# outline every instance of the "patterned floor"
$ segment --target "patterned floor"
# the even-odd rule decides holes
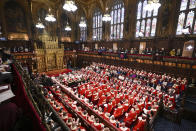
[[[196,123],[186,120],[183,119],[180,125],[167,120],[166,119],[162,117],[158,117],[156,120],[154,127],[154,131],[196,131]]]

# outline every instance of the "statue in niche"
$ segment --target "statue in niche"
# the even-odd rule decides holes
[[[45,23],[45,19],[47,12],[47,10],[43,8],[40,8],[37,13],[37,14],[41,21]]]
[[[168,31],[167,28],[168,30],[169,18],[170,6],[170,2],[167,1],[169,0],[165,0],[164,5],[163,13],[162,14],[162,29],[161,34],[164,35],[168,34],[167,31]]]
[[[163,13],[162,15],[163,15],[162,19],[163,17],[162,22],[162,27],[163,29],[167,28],[168,24],[169,16],[169,10],[170,9],[166,8]]]
[[[25,14],[21,6],[19,5],[17,4],[19,3],[13,2],[7,2],[5,5],[5,13],[6,23],[7,31],[10,32],[25,33],[27,32],[26,23]]]

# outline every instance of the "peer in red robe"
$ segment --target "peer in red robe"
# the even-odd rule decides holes
[[[113,115],[110,117],[110,121],[115,127],[116,125],[116,121],[114,116]]]
[[[79,91],[80,96],[81,95],[85,95],[84,94],[86,90],[87,89],[83,86]]]
[[[92,116],[88,116],[88,120],[87,121],[91,124],[93,124],[95,121],[94,115],[90,115]]]
[[[104,115],[104,119],[109,121],[110,119],[110,113],[106,112]]]
[[[99,100],[97,105],[99,106],[105,104],[106,102],[106,96],[104,95],[102,95]]]
[[[145,118],[139,117],[138,116],[138,121],[136,125],[134,126],[133,131],[143,131],[144,129],[145,124],[146,122]]]
[[[104,113],[109,112],[107,113],[111,113],[112,109],[113,109],[113,105],[112,102],[108,102],[110,103],[104,105]]]
[[[125,115],[124,121],[128,127],[129,126],[133,123],[131,122],[134,122],[137,116],[136,112],[135,111],[133,107],[130,112],[125,114]]]
[[[181,87],[181,91],[182,93],[185,89],[185,85],[184,82],[182,82]]]
[[[91,90],[86,90],[85,93],[85,97],[89,99],[91,98],[92,94]]]
[[[120,131],[130,131],[130,128],[126,127],[125,124],[126,123],[122,123],[121,125],[120,123]]]
[[[64,121],[65,123],[67,121],[68,117],[68,116],[67,112],[63,112],[63,114],[62,118]]]
[[[97,104],[99,98],[98,93],[94,92],[92,96],[92,102],[95,104]]]
[[[121,99],[119,94],[118,93],[115,99],[116,103],[116,104],[120,103]]]
[[[116,118],[120,117],[123,113],[124,111],[123,107],[119,102],[118,106],[119,107],[115,109],[113,114],[115,118]]]
[[[124,112],[127,112],[130,106],[129,105],[128,101],[126,101],[123,105]]]
[[[102,130],[104,127],[105,126],[101,123],[100,123],[98,118],[96,118],[94,123],[93,124],[97,130]]]

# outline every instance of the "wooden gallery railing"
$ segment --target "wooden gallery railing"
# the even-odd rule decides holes
[[[65,108],[66,106],[66,108],[74,117],[79,118],[80,118],[81,122],[80,120],[82,126],[85,127],[86,130],[89,131],[99,131],[93,126],[85,119],[78,113],[67,103],[64,101],[62,97],[57,95],[51,87],[49,89],[52,93],[52,95],[53,93],[55,97],[62,103]]]
[[[62,130],[67,131],[69,131],[69,129],[65,124],[64,122],[59,116],[53,108],[48,102],[45,98],[44,95],[44,89],[40,87],[39,86],[36,82],[36,84],[32,81],[30,77],[23,69],[21,65],[19,62],[15,62],[15,66],[19,73],[24,84],[24,87],[27,94],[27,96],[29,100],[32,104],[38,114],[40,119],[41,119],[41,123],[43,124],[46,129],[46,130],[50,131],[52,130],[48,124],[47,120],[46,119],[46,114],[52,114],[52,119],[56,122],[58,123]]]
[[[123,59],[120,58],[118,53],[104,53],[100,54],[97,52],[89,52],[79,51],[75,52],[69,51],[65,51],[65,57],[73,58],[74,55],[77,60],[77,62],[76,66],[83,67],[89,65],[93,62],[97,62],[114,65],[118,65],[122,66],[136,69],[140,69],[157,73],[165,73],[177,76],[196,77],[196,58],[175,57],[167,56],[157,56],[149,55],[133,54],[129,54],[128,53],[127,58]]]

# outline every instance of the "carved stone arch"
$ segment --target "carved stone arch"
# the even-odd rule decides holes
[[[85,7],[85,6],[82,6],[80,7],[78,12],[80,12],[79,14],[80,14],[80,17],[81,17],[81,15],[84,16],[87,19],[88,18],[88,10],[87,10],[88,8]],[[81,11],[81,12],[80,11]]]
[[[16,1],[12,1],[8,0],[8,1],[4,3],[4,8],[6,24],[6,28],[7,32],[23,33],[27,33],[27,12],[25,12],[25,9],[20,5],[21,4]]]
[[[34,20],[38,20],[39,16],[40,18],[39,14],[40,10],[45,10],[48,14],[48,6],[46,4],[40,3],[36,5],[36,8],[33,8],[32,12],[33,18]]]
[[[108,8],[109,10],[110,11],[113,5],[114,0],[107,0],[105,4],[105,9]]]
[[[56,8],[58,8],[54,5],[56,4],[48,0],[37,0],[36,2],[36,0],[32,2],[32,9],[33,19],[36,20],[38,19],[38,16],[37,15],[40,9],[41,8],[42,8],[47,11],[48,14],[49,11],[49,7],[51,9],[51,13],[56,17],[57,17],[57,12]]]
[[[97,2],[96,2],[92,4],[91,5],[88,10],[88,17],[86,18],[91,19],[92,18],[94,13],[96,9],[100,9],[99,10],[103,15],[104,12],[101,7],[99,3]]]
[[[83,17],[86,19],[87,18],[86,13],[86,12],[85,8],[81,7],[79,7],[75,15],[76,15],[76,17],[75,21],[78,22],[82,19],[80,18]]]
[[[111,9],[115,4],[119,2],[119,3],[122,2],[125,7],[125,3],[124,0],[108,0],[106,4],[106,8],[107,6],[110,12],[111,10]]]
[[[92,13],[92,18],[95,12],[100,12],[103,16],[103,13],[101,9],[97,7],[97,8],[94,9]]]
[[[127,7],[129,2],[129,0],[120,0],[123,1],[125,7]]]
[[[107,0],[97,0],[97,2],[96,0],[97,4],[101,10],[102,14],[105,10],[105,4]]]
[[[69,24],[72,20],[67,13],[63,12],[65,13],[61,13],[60,17],[60,21],[61,25],[66,25],[67,20],[69,22]]]

